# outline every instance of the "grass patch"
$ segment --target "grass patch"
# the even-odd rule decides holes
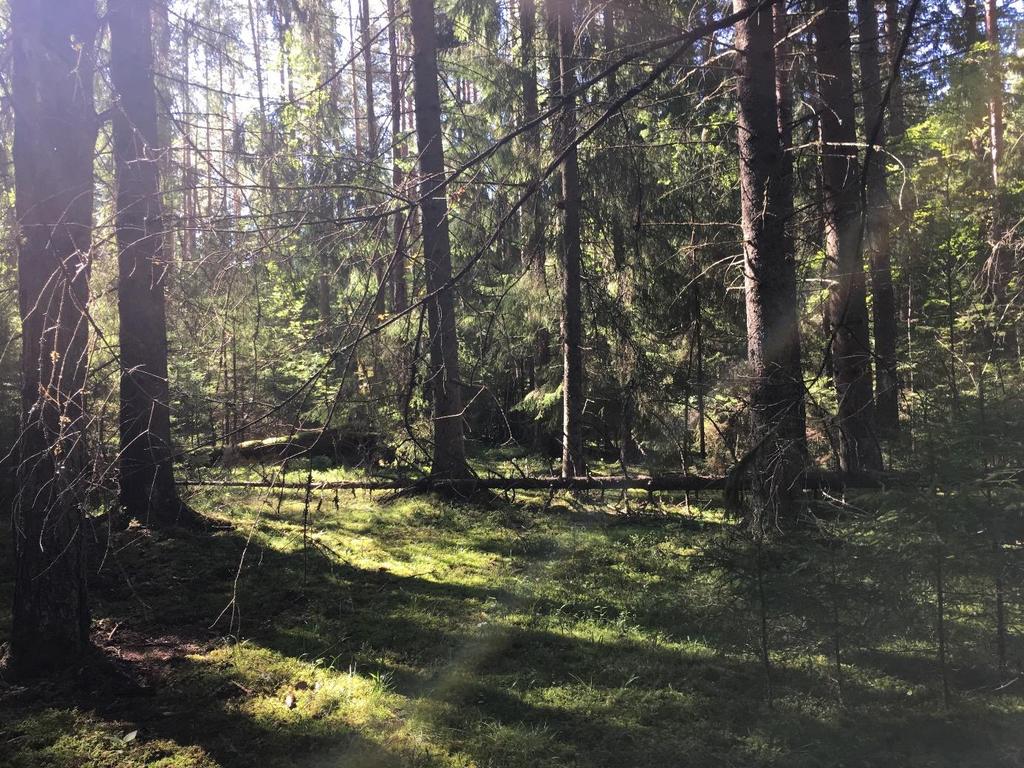
[[[814,575],[782,563],[770,574],[771,702],[758,645],[759,619],[740,555],[730,554],[727,527],[717,509],[687,516],[681,505],[646,503],[646,515],[624,517],[622,500],[523,495],[489,508],[451,505],[426,496],[385,504],[366,493],[314,493],[307,507],[304,495],[205,490],[191,501],[231,529],[173,539],[134,528],[115,537],[94,559],[95,641],[142,681],[141,691],[99,694],[80,678],[0,690],[0,764],[7,766],[428,766],[447,767],[736,765],[753,766],[1012,766],[1024,759],[1024,703],[1015,687],[992,693],[988,627],[981,602],[967,599],[967,576],[949,618],[955,678],[965,680],[950,708],[943,707],[933,646],[926,581],[908,577],[881,584],[869,563],[870,541],[843,562],[843,662],[838,675],[829,643],[836,628]]]

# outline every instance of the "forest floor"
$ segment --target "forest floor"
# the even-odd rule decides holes
[[[933,647],[917,636],[844,649],[839,679],[825,643],[798,641],[811,620],[779,594],[771,610],[771,700],[759,648],[759,614],[744,592],[708,557],[729,527],[706,496],[689,507],[633,497],[628,515],[617,497],[520,496],[485,504],[453,505],[429,496],[386,502],[378,495],[291,492],[286,496],[203,489],[191,501],[223,529],[173,538],[134,527],[96,545],[93,568],[94,640],[126,680],[80,671],[71,682],[45,682],[27,688],[0,684],[0,765],[9,767],[392,766],[511,768],[530,766],[1018,766],[1024,764],[1024,692],[1019,684],[997,688],[974,679],[986,650],[968,638],[976,611],[950,607],[951,670],[958,693],[944,706]],[[10,565],[6,557],[0,571],[0,605],[9,605]],[[927,599],[916,610],[928,624]]]

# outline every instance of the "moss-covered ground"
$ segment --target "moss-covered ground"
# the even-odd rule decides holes
[[[386,501],[378,495],[205,489],[191,501],[222,528],[172,537],[135,528],[95,543],[93,561],[94,641],[126,679],[120,682],[86,671],[25,687],[0,684],[0,765],[9,767],[396,766],[503,768],[546,766],[1012,766],[1024,765],[1024,700],[1019,683],[1001,687],[992,674],[984,604],[949,599],[949,678],[954,690],[947,705],[931,633],[930,597],[919,582],[878,579],[893,616],[844,607],[842,619],[804,594],[787,594],[794,569],[783,567],[766,615],[771,669],[763,665],[757,580],[729,567],[728,526],[711,499],[650,501],[634,496],[627,515],[619,497],[520,496],[456,505],[429,496]],[[9,604],[10,569],[4,561],[2,605]],[[844,644],[838,669],[831,645]],[[901,624],[907,633],[878,629]]]

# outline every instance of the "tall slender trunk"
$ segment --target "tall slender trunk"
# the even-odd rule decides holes
[[[434,434],[432,476],[445,478],[462,477],[469,475],[464,444],[454,292],[447,284],[452,276],[451,251],[438,78],[434,0],[410,0],[416,127],[419,155],[422,228],[427,292],[432,296],[427,305],[429,340],[429,375],[434,404]]]
[[[881,455],[872,427],[872,379],[864,268],[861,255],[860,204],[858,184],[860,175],[856,144],[854,94],[850,39],[852,30],[846,0],[818,0],[819,16],[815,23],[818,88],[821,101],[819,115],[826,254],[834,271],[829,306],[829,317],[834,375],[838,404],[838,425],[840,432],[840,466],[845,472],[881,468]]]
[[[793,509],[789,489],[806,456],[806,444],[794,253],[786,234],[787,216],[792,207],[789,174],[779,131],[772,8],[764,5],[735,26],[737,90],[739,109],[737,140],[739,145],[741,210],[744,237],[746,313],[749,364],[751,368],[750,403],[755,457],[753,474],[758,520],[769,525],[781,514],[789,515]],[[756,8],[759,0],[734,0],[734,11],[738,13]]]
[[[562,477],[573,477],[585,473],[582,426],[584,399],[583,381],[581,272],[582,268],[580,183],[577,151],[574,145],[577,134],[576,100],[573,94],[577,84],[576,77],[574,13],[572,0],[549,0],[550,22],[557,25],[558,61],[558,85],[561,104],[555,146],[557,152],[564,153],[561,166],[562,196],[562,280],[561,284],[562,300],[563,398]]]
[[[536,54],[536,0],[520,0],[519,7],[521,40],[520,55],[520,65],[522,72],[523,119],[527,122],[537,119],[539,112]],[[526,234],[523,258],[524,263],[531,271],[538,286],[543,285],[545,278],[545,222],[542,198],[538,191],[527,201],[525,213],[525,226]],[[527,132],[524,138],[524,147],[531,181],[536,180],[541,160],[541,128],[537,126]]]
[[[357,66],[356,39],[354,28],[353,5],[353,0],[348,0],[348,12],[349,34],[351,53],[351,76],[354,138],[356,155],[361,157],[363,149],[363,138],[361,121]]]
[[[164,286],[168,265],[164,255],[164,228],[160,193],[156,95],[153,78],[151,3],[147,0],[109,0],[108,10],[111,78],[117,100],[113,116],[113,141],[116,182],[116,237],[118,249],[118,299],[120,367],[120,500],[126,516],[157,527],[177,524],[184,508],[178,496],[173,475],[168,380],[167,339]]]
[[[991,254],[988,265],[987,290],[996,320],[994,326],[1004,325],[1002,337],[992,334],[995,351],[1006,353],[1017,345],[1012,327],[1007,327],[997,319],[1003,314],[1007,301],[1013,261],[1012,251],[1005,242],[1006,225],[1001,193],[1001,166],[1004,149],[1003,78],[998,26],[998,11],[996,0],[985,0],[985,17],[986,39],[989,49],[988,67],[989,99],[990,169],[991,207],[989,233]]]
[[[882,106],[883,94],[879,47],[880,32],[875,0],[857,0],[860,72],[864,111],[864,138],[876,148],[869,154],[866,179],[866,200],[864,243],[871,274],[874,354],[875,359],[874,404],[875,425],[882,433],[893,434],[899,427],[898,403],[896,302],[890,263],[890,198],[887,186],[885,153],[886,135]]]
[[[968,50],[981,41],[981,36],[979,30],[978,0],[965,0],[964,3],[962,20],[964,28],[964,39],[965,45]],[[887,0],[887,2],[895,2],[895,0]]]
[[[387,0],[390,98],[391,102],[392,182],[396,192],[401,193],[404,188],[404,173],[401,167],[406,155],[402,124],[402,112],[403,108],[402,89],[399,65],[398,32],[398,19],[396,5],[396,0]],[[393,226],[394,253],[391,279],[392,285],[392,299],[394,311],[400,313],[408,307],[406,276],[407,267],[406,232],[406,215],[400,211],[394,216]]]
[[[247,0],[248,18],[252,40],[259,113],[260,141],[258,156],[262,164],[261,169],[261,179],[265,183],[273,184],[273,175],[267,172],[269,165],[265,155],[269,147],[269,141],[265,95],[264,90],[264,79],[261,36],[258,21],[252,0]]]
[[[19,226],[18,251],[19,307],[22,326],[22,423],[18,444],[17,493],[13,509],[15,580],[12,625],[6,668],[11,676],[25,676],[77,662],[88,645],[89,618],[85,571],[83,495],[86,464],[84,394],[88,364],[88,323],[86,319],[93,207],[93,165],[97,125],[93,99],[94,43],[98,24],[93,0],[65,0],[58,12],[40,0],[12,0],[10,45],[12,57],[11,93],[15,116],[13,156],[15,171],[15,208]]]
[[[619,347],[618,358],[619,414],[618,427],[619,455],[620,463],[624,469],[639,458],[640,452],[634,434],[637,411],[636,385],[634,375],[636,366],[635,351],[631,344],[631,334],[627,323],[619,323],[615,329]],[[612,211],[609,222],[613,259],[620,287],[618,298],[624,307],[630,307],[634,300],[636,281],[634,272],[626,261],[626,243],[622,220],[617,211]],[[615,7],[609,3],[603,9],[603,42],[606,56],[610,57],[617,46],[617,32],[615,20]],[[614,71],[607,79],[607,92],[609,101],[618,96],[618,79]],[[608,161],[618,166],[622,160],[616,150],[609,150]],[[629,133],[625,121],[621,121],[624,133]]]
[[[182,199],[185,224],[182,242],[182,260],[187,263],[191,260],[196,251],[196,197],[197,191],[196,187],[197,173],[193,159],[192,121],[195,117],[192,109],[191,96],[190,73],[192,29],[190,23],[186,18],[183,37],[184,78],[186,85],[182,91],[183,101],[183,160]]]
[[[888,73],[892,82],[890,93],[888,113],[889,123],[889,136],[893,141],[901,139],[906,129],[905,107],[903,97],[902,78],[896,68],[900,38],[901,15],[898,0],[885,0],[885,16],[884,27],[886,42],[886,54]]]
[[[525,121],[535,120],[539,114],[539,105],[537,71],[537,10],[535,0],[519,0],[519,15],[521,39],[520,58],[522,77],[523,116]],[[539,188],[526,204],[523,216],[525,234],[523,253],[523,265],[529,270],[534,289],[546,293],[546,237],[547,219],[543,196]],[[530,354],[530,386],[535,390],[544,384],[544,373],[550,361],[550,332],[543,323],[534,331]],[[541,129],[538,125],[524,135],[524,148],[530,181],[537,181],[542,155]],[[532,437],[535,448],[542,449],[545,441],[542,425],[535,421]]]
[[[375,107],[372,36],[371,32],[369,0],[361,0],[360,25],[365,81],[366,150],[365,154],[366,170],[368,178],[375,179],[377,175],[378,145],[378,128]],[[387,278],[387,261],[376,252],[372,259],[373,269],[377,279],[379,289],[376,294],[375,313],[380,317],[386,310],[386,290],[384,284]],[[370,194],[370,202],[377,203],[376,195]],[[375,361],[375,373],[379,376],[379,364]]]

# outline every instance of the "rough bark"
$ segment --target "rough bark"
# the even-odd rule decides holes
[[[120,500],[125,516],[158,527],[173,526],[191,516],[178,497],[173,476],[168,380],[167,339],[164,287],[168,264],[164,254],[164,230],[160,192],[156,97],[153,78],[151,3],[147,0],[110,0],[108,17],[110,33],[110,71],[116,102],[113,114],[113,128],[116,186],[116,238],[118,250],[118,294],[120,374]]]
[[[899,426],[896,340],[898,336],[895,295],[890,262],[890,214],[891,202],[887,186],[885,149],[886,135],[882,106],[883,94],[879,46],[880,32],[875,0],[857,0],[859,51],[865,141],[874,144],[874,150],[868,153],[866,176],[864,244],[871,275],[874,354],[875,361],[874,410],[875,426],[883,433],[893,434]]]
[[[419,157],[422,229],[427,291],[432,297],[427,305],[429,341],[429,375],[434,407],[434,429],[432,477],[455,478],[469,475],[464,444],[454,292],[447,284],[452,276],[446,181],[438,79],[434,2],[430,0],[410,0],[416,127]]]
[[[856,144],[854,94],[850,39],[851,31],[848,7],[844,0],[819,0],[815,31],[820,105],[819,119],[826,254],[833,270],[829,310],[832,361],[838,404],[838,426],[840,433],[839,466],[847,472],[881,468],[881,455],[872,427],[872,378],[864,267],[861,252],[861,216],[859,186],[860,173]]]
[[[737,24],[735,28],[741,211],[744,238],[747,338],[750,369],[750,409],[754,454],[753,468],[757,519],[766,522],[792,511],[790,487],[803,465],[806,453],[805,426],[794,255],[790,239],[786,236],[787,214],[792,212],[791,182],[779,130],[772,7],[765,5]],[[742,12],[757,6],[759,0],[734,0],[734,12]]]
[[[561,103],[556,136],[556,151],[565,153],[561,166],[562,206],[562,235],[561,240],[562,278],[561,282],[562,304],[561,330],[563,357],[563,388],[562,473],[565,478],[585,474],[582,426],[584,398],[583,385],[581,273],[582,269],[580,181],[577,150],[573,144],[577,134],[576,100],[572,93],[576,87],[575,30],[572,0],[549,0],[550,21],[557,25],[558,63],[558,86]]]
[[[18,446],[17,491],[13,509],[15,572],[13,619],[7,663],[8,675],[26,676],[75,663],[88,646],[89,617],[85,573],[83,493],[86,462],[84,396],[87,368],[89,277],[93,195],[93,164],[97,123],[93,103],[94,42],[98,24],[92,0],[65,0],[58,5],[40,0],[12,0],[10,46],[12,58],[11,94],[15,113],[14,145],[15,205],[19,228],[18,249],[19,305],[22,328],[22,420]]]

